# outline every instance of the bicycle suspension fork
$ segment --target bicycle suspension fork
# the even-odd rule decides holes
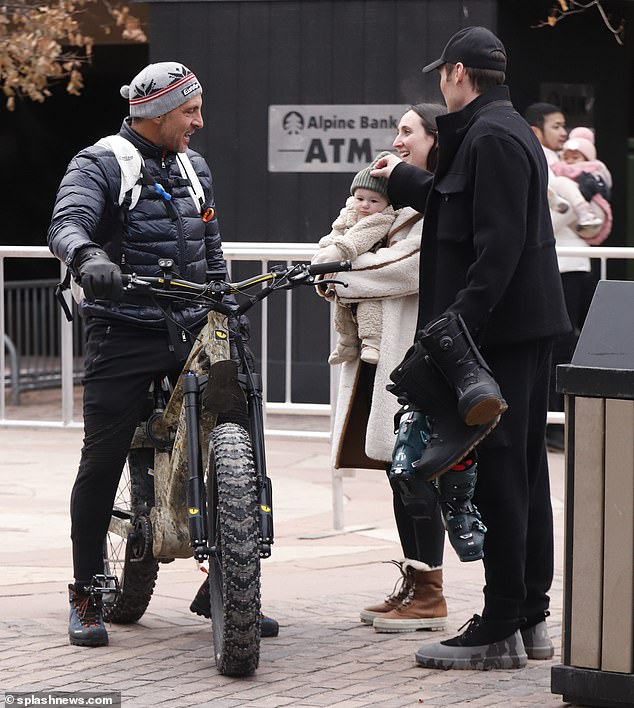
[[[248,414],[250,430],[249,431],[259,491],[260,557],[265,558],[271,556],[271,546],[274,540],[274,533],[272,509],[272,487],[271,480],[267,475],[264,436],[262,390],[262,377],[258,374],[250,372],[248,374],[239,376],[239,380],[242,384],[247,395]]]
[[[183,377],[183,403],[185,412],[188,467],[189,473],[187,489],[188,528],[195,559],[199,561],[206,560],[209,556],[209,552],[205,521],[206,517],[206,502],[204,492],[199,434],[199,412],[200,384],[196,374],[189,372]]]

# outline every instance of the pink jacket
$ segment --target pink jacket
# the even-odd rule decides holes
[[[551,168],[556,175],[566,177],[577,181],[582,172],[588,172],[601,177],[610,189],[612,186],[612,177],[606,165],[601,160],[594,160],[592,161],[585,161],[569,164],[563,161],[558,161],[552,164]],[[607,237],[611,231],[613,221],[611,205],[602,194],[595,194],[592,199],[602,210],[605,214],[605,221],[600,231],[592,238],[585,241],[590,245],[600,245]]]

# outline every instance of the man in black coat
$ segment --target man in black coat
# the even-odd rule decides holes
[[[419,329],[444,318],[460,316],[490,368],[509,407],[492,433],[478,446],[479,476],[474,499],[488,528],[484,549],[485,584],[483,616],[474,615],[464,633],[452,639],[419,648],[416,658],[419,665],[434,668],[490,669],[522,667],[529,658],[550,658],[554,651],[545,626],[553,571],[553,533],[545,434],[552,338],[569,329],[557,264],[554,240],[547,199],[547,167],[542,148],[524,119],[512,108],[505,80],[506,52],[498,37],[483,27],[467,27],[452,36],[439,59],[423,69],[424,73],[437,68],[449,114],[438,118],[439,162],[434,176],[390,156],[380,161],[372,175],[387,177],[390,203],[411,206],[425,214],[421,255]]]

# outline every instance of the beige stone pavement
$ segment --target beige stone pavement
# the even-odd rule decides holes
[[[328,441],[268,438],[269,474],[273,480],[276,539],[271,558],[263,562],[263,608],[281,623],[280,637],[262,640],[260,665],[254,677],[238,679],[219,676],[213,662],[210,623],[189,613],[188,605],[202,577],[191,559],[162,566],[152,602],[139,624],[110,627],[110,646],[91,650],[68,645],[66,586],[71,576],[68,500],[82,442],[80,430],[0,429],[0,691],[121,691],[123,706],[195,706],[272,708],[276,706],[359,708],[366,706],[563,706],[561,697],[550,693],[550,667],[558,662],[561,633],[563,525],[563,455],[550,455],[556,534],[556,569],[549,626],[558,651],[553,661],[532,661],[520,671],[433,671],[416,667],[413,654],[423,641],[448,638],[481,607],[482,563],[460,563],[447,542],[444,585],[450,612],[449,630],[439,633],[378,634],[358,621],[358,609],[387,595],[397,578],[395,567],[385,561],[399,557],[388,484],[383,473],[360,471],[345,480],[345,532],[333,533]]]

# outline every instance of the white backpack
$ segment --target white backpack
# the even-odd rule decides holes
[[[121,206],[129,195],[130,198],[128,210],[132,210],[138,202],[142,186],[141,180],[142,174],[143,159],[137,148],[127,139],[119,135],[111,135],[100,139],[95,145],[111,150],[117,158],[121,172],[121,182],[118,202]],[[188,179],[190,184],[188,188],[191,197],[199,213],[204,202],[204,194],[202,186],[187,154],[177,152],[176,156],[182,177]]]

